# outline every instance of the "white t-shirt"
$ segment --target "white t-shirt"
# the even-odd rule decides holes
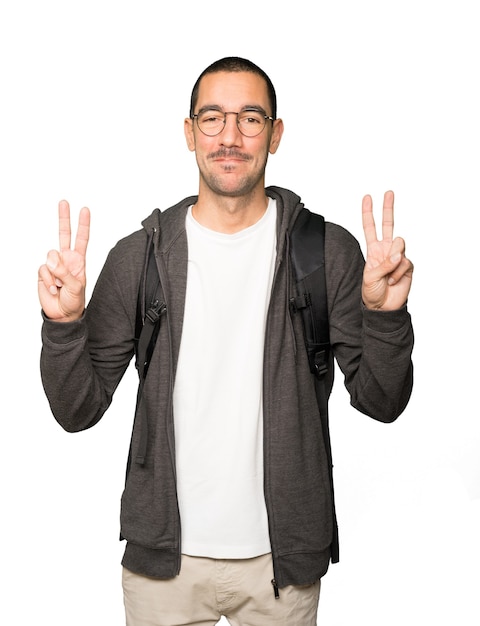
[[[182,553],[215,558],[249,558],[271,552],[263,484],[263,404],[262,399],[264,336],[276,255],[276,202],[270,199],[266,214],[253,226],[231,235],[216,232],[202,226],[193,218],[190,207],[186,221],[188,244],[188,272],[184,322],[174,392],[174,405],[178,494],[182,529]]]

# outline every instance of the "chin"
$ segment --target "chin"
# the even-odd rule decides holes
[[[256,187],[259,181],[256,179],[246,178],[234,180],[225,180],[224,176],[220,177],[215,177],[212,179],[206,181],[209,188],[216,194],[228,197],[241,197],[250,194]]]

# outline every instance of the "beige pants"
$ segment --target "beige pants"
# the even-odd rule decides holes
[[[320,589],[320,581],[308,586],[289,586],[279,590],[279,598],[275,598],[272,582],[273,574],[272,558],[269,554],[251,559],[220,560],[182,555],[181,574],[173,579],[162,580],[139,576],[123,568],[123,587],[127,626],[215,626],[223,615],[232,626],[316,626],[316,620]]]

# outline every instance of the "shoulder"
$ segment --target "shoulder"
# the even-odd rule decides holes
[[[359,242],[348,230],[338,224],[326,221],[325,224],[325,249],[326,255],[335,257],[342,256],[350,257],[359,255],[363,257]]]
[[[134,232],[118,241],[110,251],[106,262],[112,263],[116,266],[129,266],[143,263],[145,256],[147,237],[147,233],[144,228]]]
[[[337,293],[339,289],[346,289],[352,296],[361,283],[361,279],[365,263],[363,254],[358,241],[348,230],[334,223],[326,222],[325,227],[325,271],[327,283],[327,289],[332,295]]]

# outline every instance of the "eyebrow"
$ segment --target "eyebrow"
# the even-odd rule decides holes
[[[240,108],[238,112],[252,111],[256,111],[266,115],[266,111],[261,106],[257,105],[245,105]],[[206,111],[214,110],[215,111],[224,112],[224,108],[219,105],[213,104],[205,105],[199,109],[198,114],[200,114]]]

